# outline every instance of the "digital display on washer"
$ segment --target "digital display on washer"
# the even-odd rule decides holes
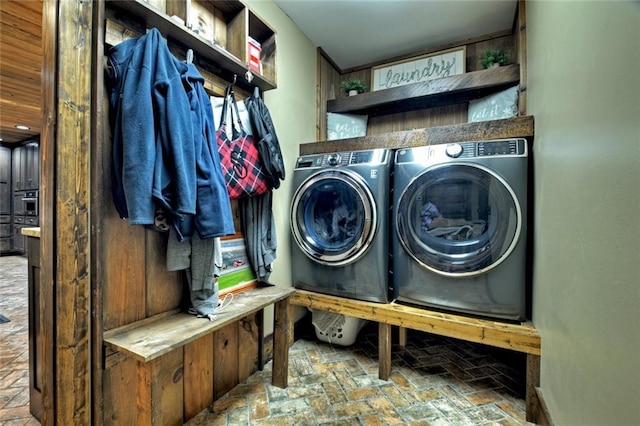
[[[352,155],[351,159],[350,164],[354,164],[369,163],[373,161],[373,151],[361,151],[359,152],[353,152]]]
[[[519,142],[519,140],[505,140],[502,141],[478,142],[477,147],[477,155],[480,156],[505,155],[516,155],[524,153],[524,149]]]

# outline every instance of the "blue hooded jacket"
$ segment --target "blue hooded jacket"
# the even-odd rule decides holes
[[[129,218],[131,224],[153,225],[157,206],[165,209],[170,215],[181,239],[190,237],[196,227],[204,239],[234,233],[230,204],[217,158],[207,154],[203,144],[216,140],[209,137],[206,120],[207,108],[200,93],[203,79],[193,66],[180,61],[171,54],[159,31],[153,27],[145,36],[128,40],[113,47],[109,54],[109,68],[113,85],[111,95],[111,113],[113,137],[113,197],[116,208],[122,218]],[[218,162],[217,177],[216,171],[214,158]]]
[[[205,239],[227,235],[235,233],[230,200],[223,175],[218,152],[213,119],[213,112],[209,96],[204,89],[204,79],[193,64],[188,64],[188,70],[183,76],[185,87],[189,87],[188,94],[191,108],[196,158],[196,178],[197,190],[196,213],[193,222],[200,238]],[[179,240],[192,235],[193,230],[189,225],[189,221],[185,221],[182,229],[177,228]]]

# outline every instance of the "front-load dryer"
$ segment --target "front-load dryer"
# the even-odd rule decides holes
[[[512,320],[524,320],[526,315],[527,201],[528,146],[525,139],[499,140],[445,144],[397,150],[394,163],[393,227],[392,238],[393,260],[393,285],[399,302],[426,306],[439,309]]]
[[[295,288],[354,299],[385,303],[389,302],[389,182],[392,159],[391,151],[382,149],[300,156],[294,168],[293,183],[294,192],[291,205],[291,244],[292,276]]]

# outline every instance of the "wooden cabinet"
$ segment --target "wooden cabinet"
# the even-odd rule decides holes
[[[39,187],[40,161],[40,157],[39,142],[29,142],[24,147],[26,155],[25,162],[26,162],[24,179],[25,185],[25,190],[37,190]]]
[[[168,41],[170,49],[178,56],[185,57],[188,49],[193,50],[196,64],[206,79],[209,73],[230,82],[237,76],[237,85],[248,90],[257,85],[263,91],[276,88],[276,32],[240,1],[179,0],[159,1],[131,0],[133,1],[107,1],[105,39],[106,45],[114,45],[128,38],[140,36],[147,29],[154,27],[158,29]],[[249,41],[256,43],[260,46],[259,68],[252,71],[252,81],[246,80],[246,74],[249,69]]]
[[[11,214],[12,195],[11,192],[11,148],[0,146],[0,253],[11,251],[12,243]]]
[[[25,238],[21,233],[22,228],[27,227],[38,226],[38,216],[29,216],[25,208],[23,198],[32,191],[37,192],[39,186],[40,164],[40,150],[38,141],[30,141],[12,149],[10,155],[10,183],[4,184],[0,181],[3,199],[2,204],[2,211],[5,212],[5,206],[10,206],[9,219],[2,217],[3,221],[9,224],[9,235],[0,237],[3,251],[7,250],[27,255],[28,249]],[[4,202],[4,197],[9,197],[9,202]],[[4,170],[1,175],[8,174]],[[2,226],[3,232],[6,226]]]
[[[53,308],[50,295],[41,285],[40,278],[40,246],[39,229],[31,228],[28,236],[23,235],[29,247],[28,266],[28,299],[29,321],[29,402],[31,414],[42,423],[43,417],[44,399],[46,394],[45,390],[51,386],[53,363],[51,348],[53,332],[53,324],[49,319]]]
[[[40,169],[39,146],[38,142],[33,141],[17,147],[12,150],[12,159],[11,163],[12,177],[12,186],[14,191],[35,190],[39,188],[39,173]]]
[[[12,162],[11,160],[12,168],[11,166],[12,174],[12,187],[14,191],[24,190],[24,180],[26,173],[26,161],[23,160],[26,159],[26,151],[23,146],[18,146],[12,150]]]
[[[13,243],[12,232],[11,215],[4,215],[0,215],[0,253],[3,253],[11,251]]]

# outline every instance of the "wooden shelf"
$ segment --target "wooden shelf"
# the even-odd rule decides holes
[[[234,74],[238,77],[236,84],[249,91],[253,89],[253,86],[257,86],[263,91],[276,88],[276,83],[257,73],[252,73],[254,77],[250,84],[245,80],[244,75],[248,69],[245,63],[221,46],[212,43],[204,39],[190,30],[186,26],[145,2],[141,0],[124,1],[108,0],[107,7],[129,13],[128,19],[137,18],[143,20],[147,28],[156,27],[168,41],[173,41],[193,50],[196,57],[200,60],[208,61],[215,67],[219,69],[219,73],[226,81],[232,81]],[[230,2],[222,2],[219,4],[223,5]]]
[[[499,139],[521,137],[532,141],[534,134],[534,116],[524,116],[516,118],[440,126],[406,131],[394,132],[362,137],[300,144],[300,155],[305,155],[332,152],[381,148],[397,149],[457,142]]]
[[[541,338],[536,329],[529,323],[514,324],[486,319],[482,319],[461,315],[444,313],[395,303],[384,304],[350,299],[307,291],[297,289],[290,299],[291,304],[377,322],[412,329],[515,351],[535,355],[541,355]]]
[[[110,330],[104,332],[105,345],[129,355],[141,362],[149,362],[173,350],[226,326],[266,307],[284,300],[294,293],[294,289],[289,287],[265,286],[246,291],[235,296],[232,303],[228,309],[215,314],[215,319],[211,321],[193,316],[185,313],[175,313],[163,314]]]
[[[501,67],[478,71],[387,89],[365,93],[354,96],[335,99],[327,101],[327,112],[367,114],[371,116],[382,115],[466,102],[514,85],[519,84],[520,74],[519,65],[515,64]]]

